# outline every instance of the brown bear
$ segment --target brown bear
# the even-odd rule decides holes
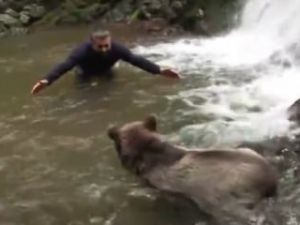
[[[108,135],[114,141],[117,152],[121,162],[124,167],[136,175],[152,187],[160,190],[183,195],[196,203],[200,209],[216,218],[220,218],[225,215],[230,215],[240,219],[251,219],[256,207],[264,200],[276,195],[278,180],[277,172],[266,159],[254,151],[249,149],[215,150],[191,150],[176,146],[164,140],[162,136],[157,131],[157,122],[155,116],[150,116],[143,121],[131,122],[120,127],[115,126],[108,129]]]

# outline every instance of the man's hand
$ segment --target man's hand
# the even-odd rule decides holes
[[[181,76],[179,75],[180,74],[170,69],[163,69],[163,71],[162,69],[160,73],[163,77],[164,76],[168,78],[177,79],[181,79]]]
[[[31,91],[31,94],[35,95],[36,94],[37,94],[47,86],[49,82],[46,80],[41,80],[37,82],[33,87]]]

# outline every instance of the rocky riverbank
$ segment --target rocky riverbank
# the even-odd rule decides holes
[[[143,23],[143,28],[145,32],[158,32],[163,31],[169,33],[174,32],[174,30],[187,30],[203,34],[215,33],[217,31],[226,28],[230,23],[231,13],[238,5],[236,0],[144,0],[66,0],[62,1],[54,0],[0,0],[0,37],[23,34],[29,32],[32,27],[44,27],[74,24],[92,24],[97,22],[110,23],[115,23],[117,22],[130,24],[138,21]]]

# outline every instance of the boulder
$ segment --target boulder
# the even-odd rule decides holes
[[[12,26],[16,26],[20,24],[20,21],[17,19],[9,15],[5,14],[0,14],[0,23],[2,23],[7,26],[14,27]]]
[[[125,21],[129,18],[131,13],[133,12],[133,8],[129,1],[125,2],[121,2],[109,10],[108,10],[103,19],[105,20],[103,21],[111,21],[118,22]]]
[[[0,23],[0,38],[1,38],[7,35],[7,31],[8,31],[6,26],[2,23]]]
[[[27,5],[23,8],[23,12],[24,10],[28,16],[34,19],[38,19],[42,17],[46,12],[46,10],[44,6],[39,5],[35,4],[30,4],[32,5]]]
[[[27,25],[30,21],[30,16],[25,12],[21,12],[19,18],[19,19],[23,25]]]
[[[292,121],[298,124],[299,126],[300,124],[300,99],[299,99],[293,103],[288,109],[287,111],[288,115],[288,119],[291,121]]]
[[[88,21],[92,21],[93,19],[98,17],[104,14],[109,8],[110,7],[106,4],[94,3],[87,7],[82,10],[83,12],[83,17]]]
[[[10,8],[9,8],[5,10],[5,14],[9,15],[15,18],[18,18],[19,17],[19,13],[14,10]]]
[[[180,11],[183,10],[184,6],[185,3],[182,1],[177,0],[171,3],[171,8],[176,11]]]
[[[9,32],[10,35],[12,36],[16,36],[23,35],[28,33],[28,29],[23,27],[12,27]]]

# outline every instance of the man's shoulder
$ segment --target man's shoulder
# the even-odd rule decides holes
[[[123,44],[117,41],[113,40],[112,41],[112,48],[115,50],[122,50],[120,51],[128,50],[128,48]]]
[[[78,44],[73,48],[72,55],[84,55],[89,52],[90,49],[92,49],[92,46],[90,42],[89,41],[86,41],[82,42]]]
[[[91,48],[92,46],[91,42],[89,41],[85,41],[80,43],[74,48],[76,49],[83,50],[87,50]]]

